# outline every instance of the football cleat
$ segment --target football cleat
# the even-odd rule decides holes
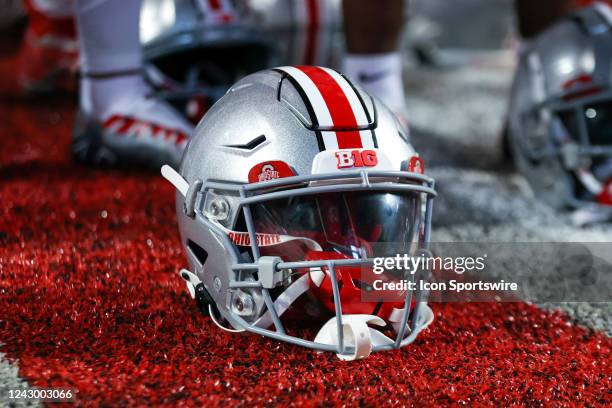
[[[99,166],[144,167],[158,168],[164,164],[177,165],[193,129],[175,110],[162,100],[150,97],[137,100],[125,99],[116,104],[105,114],[98,118],[81,110],[78,114],[73,135],[73,154],[76,161]]]

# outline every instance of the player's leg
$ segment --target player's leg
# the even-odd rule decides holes
[[[141,0],[77,0],[76,11],[81,53],[80,110],[78,125],[75,131],[74,152],[77,159],[89,162],[108,164],[141,164],[157,166],[165,162],[177,164],[193,127],[165,102],[151,96],[151,90],[144,80],[142,51],[139,36],[139,20]]]
[[[64,84],[74,90],[73,75],[76,69],[78,50],[73,19],[74,5],[73,0],[28,0],[24,2],[28,16],[28,25],[19,51],[17,77],[20,86],[27,92],[52,92]]]
[[[92,1],[88,0],[77,0],[77,18],[81,49],[80,59],[82,77],[81,82],[81,108],[90,113],[101,116],[112,107],[114,101],[124,95],[123,90],[127,90],[138,95],[142,94],[144,85],[141,74],[142,66],[142,54],[140,45],[138,28],[140,4],[140,0],[133,0],[126,2],[115,0]]]
[[[344,72],[368,92],[382,100],[390,109],[403,116],[405,108],[405,101],[402,77],[402,59],[399,50],[399,42],[405,19],[405,5],[404,0],[343,0],[343,9],[347,54],[344,60],[343,68]]]

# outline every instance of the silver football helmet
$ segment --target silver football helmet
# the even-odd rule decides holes
[[[336,352],[341,359],[363,358],[375,351],[399,348],[410,343],[434,319],[424,291],[416,289],[378,293],[375,278],[393,282],[426,278],[427,272],[372,275],[374,258],[396,255],[398,247],[415,256],[428,250],[435,181],[423,174],[424,165],[410,144],[406,132],[387,108],[357,88],[341,74],[326,67],[287,66],[251,74],[234,85],[205,115],[187,146],[178,172],[165,165],[161,172],[177,189],[177,212],[180,233],[190,268],[180,272],[198,306],[207,311],[214,322],[229,331],[246,331],[314,349]],[[299,322],[328,316],[316,336],[305,333]]]
[[[195,124],[209,107],[225,93],[230,86],[243,76],[270,66],[271,56],[269,42],[244,11],[244,8],[237,8],[232,0],[144,0],[141,8],[140,33],[145,61],[145,68],[148,80],[152,83],[162,98],[172,104]]]
[[[520,59],[513,86],[509,114],[509,133],[513,156],[518,169],[526,176],[536,194],[555,208],[582,208],[586,203],[602,206],[612,206],[612,9],[603,3],[597,3],[574,13],[558,23],[524,46],[520,54]]]
[[[336,66],[342,49],[340,0],[292,0],[288,1],[236,0],[144,0],[141,11],[140,32],[146,63],[145,67],[148,79],[158,91],[160,96],[171,103],[195,124],[209,107],[224,94],[231,85],[245,75],[274,65],[317,65]]]

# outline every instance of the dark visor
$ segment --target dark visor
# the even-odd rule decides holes
[[[370,191],[362,192],[330,193],[315,195],[297,196],[253,204],[251,207],[256,233],[279,234],[305,238],[316,241],[323,251],[339,253],[351,258],[359,258],[389,255],[380,252],[385,252],[386,244],[414,242],[418,237],[421,209],[420,195],[416,193],[395,193]],[[280,256],[285,260],[304,260],[310,248],[297,240],[274,247],[262,248],[262,255],[271,255]]]

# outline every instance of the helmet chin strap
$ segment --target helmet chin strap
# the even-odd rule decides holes
[[[591,224],[595,224],[603,222],[609,222],[612,218],[612,207],[605,206],[600,204],[594,204],[590,205],[586,205],[575,210],[571,215],[571,220],[574,225],[580,227],[584,227]],[[594,174],[589,170],[582,168],[580,168],[575,171],[576,176],[587,190],[596,197],[603,193],[604,193],[606,186],[598,180]]]
[[[269,247],[279,245],[293,241],[302,241],[310,250],[320,251],[322,250],[321,246],[315,241],[310,238],[279,234],[255,233],[255,237],[258,247]],[[231,230],[225,227],[218,222],[217,221],[209,220],[215,224],[220,229],[224,232],[235,245],[245,247],[251,247],[251,238],[249,232],[235,231]]]
[[[374,346],[393,345],[395,341],[374,328],[368,326],[368,324],[382,327],[386,326],[386,322],[378,316],[361,314],[342,314],[343,339],[344,345],[353,349],[353,354],[337,354],[339,359],[349,361],[365,358],[369,356]],[[288,287],[273,303],[279,317],[304,293],[309,290],[311,282],[318,286],[321,284],[324,274],[320,268],[311,268],[309,273],[302,276]],[[337,317],[333,317],[319,330],[314,340],[319,343],[338,346],[339,342]],[[431,324],[434,318],[434,314],[425,301],[421,302],[420,315],[416,317],[419,321],[417,333],[411,333],[410,328],[406,327],[404,339],[410,336],[414,336]],[[396,334],[400,332],[404,308],[394,308],[387,319]],[[270,311],[266,311],[253,325],[263,328],[270,327],[273,323]]]
[[[374,346],[387,345],[392,345],[395,341],[377,330],[368,326],[368,324],[384,327],[387,323],[382,318],[372,315],[360,315],[342,314],[342,320],[344,344],[354,350],[352,354],[337,354],[338,358],[348,361],[365,358],[369,356]],[[319,268],[310,268],[309,273],[304,274],[285,289],[274,302],[274,308],[280,318],[296,300],[310,289],[311,283],[320,286],[326,274]],[[337,328],[337,317],[333,317],[320,329],[315,338],[315,342],[332,345],[339,345],[339,340]],[[387,320],[392,326],[395,333],[399,333],[404,308],[394,308]],[[425,302],[421,306],[421,328],[428,326],[433,320],[433,313]],[[303,237],[281,236],[281,240],[276,244],[267,245],[271,246],[294,240],[303,240],[312,247],[311,249],[320,251],[321,247],[314,241]],[[272,315],[269,309],[259,318],[252,325],[262,328],[267,328],[273,325]],[[227,328],[216,321],[212,312],[211,317],[216,325],[225,330],[231,332],[242,331]],[[225,232],[231,237],[233,232],[216,223]],[[411,335],[409,328],[407,328],[405,338]],[[257,239],[264,239],[266,234],[261,234]],[[243,247],[251,244],[243,242]]]
[[[603,190],[603,184],[594,176],[592,172],[584,168],[577,168],[575,173],[577,177],[588,191],[594,195],[600,194]]]

